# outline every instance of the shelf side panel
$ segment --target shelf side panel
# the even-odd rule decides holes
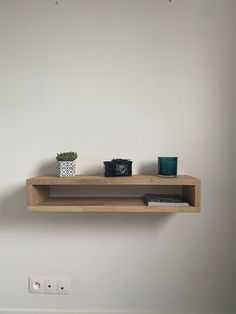
[[[194,185],[184,186],[183,187],[183,197],[188,201],[189,201],[191,206],[194,206],[200,208],[201,203],[200,200],[200,183],[198,183]]]
[[[35,185],[27,184],[27,207],[34,206],[45,200],[49,197],[49,186],[39,186]]]

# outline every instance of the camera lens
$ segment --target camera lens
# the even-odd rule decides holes
[[[127,167],[124,165],[116,165],[116,173],[117,175],[124,174],[127,172]]]

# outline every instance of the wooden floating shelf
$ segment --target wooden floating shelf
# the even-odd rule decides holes
[[[84,176],[80,175],[72,178],[63,178],[48,176],[38,177],[27,179],[27,207],[29,211],[50,212],[174,212],[200,212],[200,180],[191,176],[181,175],[174,178],[164,178],[156,176],[136,175],[129,177],[120,177]],[[150,189],[152,193],[157,188],[167,189],[170,188],[178,188],[178,193],[190,203],[190,206],[177,207],[173,206],[163,207],[151,207],[144,204],[143,195]],[[72,196],[64,196],[59,190],[59,195],[53,195],[52,190],[57,188],[69,190],[74,189],[79,193],[82,189],[86,189],[86,195]],[[118,195],[112,195],[118,191]],[[101,195],[96,195],[101,191]]]

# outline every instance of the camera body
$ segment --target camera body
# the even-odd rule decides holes
[[[113,159],[110,161],[104,161],[104,176],[107,177],[111,177],[128,176],[132,176],[132,161],[131,161],[127,159]]]

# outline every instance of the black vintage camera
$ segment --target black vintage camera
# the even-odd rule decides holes
[[[113,159],[110,161],[104,161],[104,171],[105,169],[104,176],[107,177],[128,176],[132,176],[132,161],[131,161],[127,159]]]

